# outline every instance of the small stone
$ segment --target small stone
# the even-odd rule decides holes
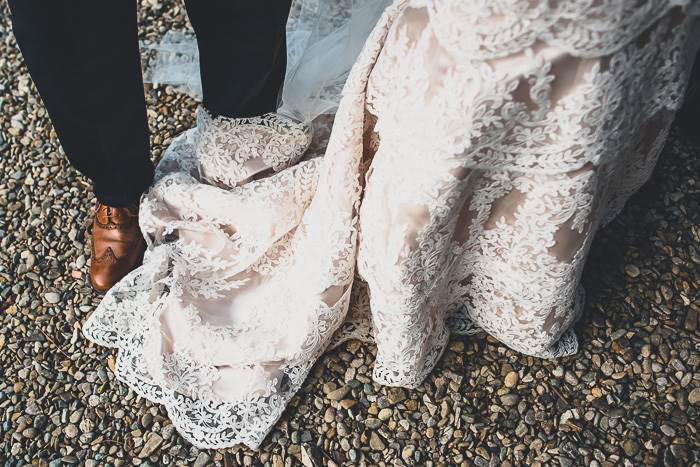
[[[392,417],[392,410],[388,408],[383,408],[385,409],[380,410],[378,416],[379,420],[385,421]]]
[[[205,467],[210,461],[211,460],[209,455],[205,452],[200,452],[196,459],[194,463],[194,467]]]
[[[70,423],[74,423],[74,424],[79,422],[82,416],[82,412],[81,410],[77,410],[73,412],[72,412],[69,418]]]
[[[327,394],[327,398],[331,400],[335,400],[337,401],[341,400],[349,393],[350,389],[347,385],[343,387],[339,388],[332,391]]]
[[[460,353],[464,351],[465,346],[463,341],[455,341],[451,343],[450,342],[449,349],[455,352]]]
[[[36,401],[37,400],[30,400],[27,404],[26,408],[25,409],[25,413],[34,416],[38,415],[43,412],[42,411],[41,407],[39,405]]]
[[[156,451],[164,441],[160,435],[156,433],[151,433],[148,437],[143,447],[137,457],[144,458],[148,457]]]
[[[47,416],[42,414],[35,417],[33,423],[33,427],[38,430],[40,430],[44,428],[48,423],[49,419]]]
[[[524,419],[525,423],[529,424],[527,425],[532,425],[536,423],[536,415],[534,411],[532,410],[528,410],[525,414]]]
[[[601,371],[602,371],[604,375],[609,376],[613,374],[614,372],[614,368],[612,363],[610,360],[606,360],[601,367]]]
[[[560,424],[564,424],[570,420],[578,418],[578,414],[575,410],[571,409],[566,411],[561,415],[560,420]]]
[[[377,407],[380,409],[388,408],[392,405],[386,396],[380,396],[377,400]]]
[[[116,363],[114,357],[110,355],[107,359],[107,365],[109,369],[110,369],[112,373],[115,373],[115,367]]]
[[[80,423],[79,426],[80,430],[84,433],[88,433],[93,431],[94,427],[94,423],[89,419],[87,418],[83,418]]]
[[[141,426],[144,428],[148,428],[150,427],[152,423],[153,417],[150,413],[146,413],[141,419]]]
[[[344,409],[349,409],[353,407],[357,402],[357,401],[349,399],[344,399],[340,401],[339,405]]]
[[[351,432],[345,424],[339,421],[336,427],[336,430],[339,436],[344,437],[349,436]]]
[[[501,395],[500,399],[503,404],[507,406],[513,406],[517,404],[519,402],[520,398],[518,395],[514,394],[506,394],[502,396]]]
[[[327,423],[332,423],[335,419],[335,411],[332,407],[328,407],[325,412],[324,415],[324,421]]]
[[[664,435],[671,437],[674,437],[676,433],[675,429],[671,426],[667,424],[663,424],[660,428]]]
[[[569,371],[567,371],[564,376],[565,381],[573,386],[578,385],[579,382],[577,377],[575,376],[573,372]]]
[[[696,388],[694,388],[688,395],[688,402],[691,404],[696,404],[700,403],[700,387]]]
[[[638,267],[635,265],[631,264],[627,264],[626,266],[625,264],[625,271],[628,276],[634,278],[638,277],[640,275],[640,271]]]
[[[306,467],[314,467],[319,465],[317,461],[311,448],[306,446],[301,446],[301,460],[302,464]]]
[[[77,429],[76,425],[71,423],[64,427],[63,431],[65,435],[69,438],[74,438],[78,436],[79,432],[78,427]]]
[[[631,439],[626,439],[622,444],[622,449],[624,449],[625,453],[628,457],[634,457],[639,451],[639,445],[635,440]]]
[[[651,348],[649,344],[646,344],[642,346],[641,350],[641,354],[643,358],[649,358],[649,357],[651,353]]]
[[[687,312],[686,317],[684,321],[684,329],[692,332],[697,329],[698,319],[698,313],[692,309]]]
[[[506,375],[504,379],[504,383],[505,387],[510,388],[514,387],[518,382],[519,377],[517,373],[513,371],[511,371]]]
[[[381,438],[376,432],[372,432],[370,436],[370,448],[374,450],[381,451],[385,450],[385,445]]]
[[[405,391],[401,388],[390,388],[387,395],[388,401],[393,405],[397,404],[406,400],[406,395]]]
[[[673,444],[670,446],[670,450],[674,458],[678,461],[683,465],[687,465],[688,458],[689,458],[688,454],[688,450],[685,445],[677,444]]]
[[[382,423],[379,419],[375,418],[367,418],[365,421],[365,426],[370,429],[375,429],[379,428],[382,424]]]
[[[174,434],[175,433],[175,429],[174,425],[170,424],[162,428],[161,432],[162,436],[165,440],[169,440]]]
[[[54,292],[49,292],[45,294],[44,293],[44,297],[48,303],[53,304],[59,303],[61,298],[59,293]]]
[[[401,457],[406,461],[407,461],[411,460],[413,456],[415,451],[415,447],[412,445],[406,445],[403,449],[401,453]]]

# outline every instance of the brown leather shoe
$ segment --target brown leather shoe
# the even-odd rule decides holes
[[[141,264],[146,245],[141,233],[138,222],[138,205],[126,208],[116,208],[107,206],[98,202],[96,206],[96,214],[93,222],[92,239],[92,254],[90,266],[90,281],[94,289],[99,292],[106,292],[123,277]]]

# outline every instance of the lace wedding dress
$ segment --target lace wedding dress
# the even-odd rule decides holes
[[[372,31],[347,80],[329,139],[323,117],[308,126],[280,113],[245,119],[214,118],[200,108],[196,127],[175,139],[158,166],[156,182],[141,202],[141,226],[149,246],[144,263],[109,292],[83,328],[89,340],[118,349],[116,376],[144,397],[164,404],[180,434],[199,447],[227,447],[241,442],[257,449],[317,359],[330,344],[350,338],[373,339],[378,349],[373,376],[377,383],[412,388],[420,384],[443,352],[450,331],[471,333],[482,329],[516,351],[544,358],[570,355],[578,349],[572,327],[582,308],[581,272],[595,231],[612,218],[651,173],[683,93],[698,36],[694,17],[698,3],[663,0],[401,0],[386,9]]]

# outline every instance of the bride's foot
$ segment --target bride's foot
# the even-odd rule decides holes
[[[90,266],[90,281],[93,288],[100,293],[107,291],[127,274],[140,265],[145,251],[145,242],[140,231],[138,220],[138,204],[124,208],[110,207],[98,202],[92,229],[92,254]]]

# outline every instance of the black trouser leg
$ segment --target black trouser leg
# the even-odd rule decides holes
[[[136,201],[153,180],[153,168],[149,158],[149,138],[137,35],[137,6],[135,0],[115,0],[106,2],[90,0],[9,0],[14,33],[30,73],[41,96],[63,147],[71,163],[91,180],[98,200],[114,207],[126,206]]]
[[[185,0],[188,15],[196,33],[199,48],[203,93],[203,104],[213,114],[236,118],[256,116],[276,110],[278,95],[284,79],[286,64],[286,23],[292,0]]]

